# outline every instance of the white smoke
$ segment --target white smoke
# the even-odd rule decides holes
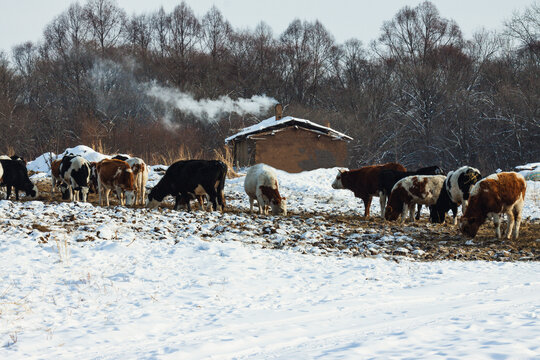
[[[190,114],[201,120],[211,122],[217,121],[223,113],[235,113],[241,115],[251,114],[257,116],[263,114],[271,107],[279,102],[273,98],[262,95],[255,95],[248,99],[242,98],[234,100],[227,96],[221,96],[217,99],[204,99],[196,100],[191,94],[179,91],[178,89],[166,87],[151,83],[146,91],[146,94],[159,100],[166,105],[174,108],[186,114]]]

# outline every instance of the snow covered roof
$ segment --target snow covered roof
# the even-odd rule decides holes
[[[289,116],[281,118],[280,120],[276,120],[275,116],[264,120],[257,124],[244,128],[239,132],[225,139],[225,143],[254,134],[275,129],[282,128],[286,126],[299,126],[307,129],[319,131],[330,136],[346,140],[352,140],[352,138],[342,133],[325,126],[320,125],[310,121]]]

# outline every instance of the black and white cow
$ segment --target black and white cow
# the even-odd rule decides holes
[[[26,167],[24,162],[19,160],[11,160],[0,159],[0,184],[7,186],[7,200],[10,196],[13,187],[14,188],[16,200],[19,200],[19,191],[25,191],[26,195],[32,198],[36,198],[38,195],[38,191],[37,186],[30,181]]]
[[[415,171],[382,170],[379,176],[379,181],[382,186],[381,196],[388,198],[390,195],[395,184],[402,179],[409,176],[420,175],[445,175],[445,172],[438,166],[431,166],[420,168]],[[418,210],[416,214],[416,220],[420,219],[420,215],[422,204],[418,204]]]
[[[182,203],[187,203],[188,211],[192,211],[189,202],[193,195],[208,195],[213,210],[217,210],[219,205],[223,211],[225,203],[224,194],[224,188],[227,171],[227,165],[220,161],[214,160],[186,160],[173,163],[167,170],[162,178],[154,188],[149,192],[146,205],[151,208],[158,206],[161,201],[168,195],[176,196],[175,210]]]
[[[59,170],[60,176],[63,182],[61,186],[62,196],[63,200],[80,201],[86,202],[91,182],[91,171],[89,162],[80,156],[67,155],[63,157]]]
[[[482,177],[480,172],[478,169],[468,166],[464,166],[449,173],[445,181],[443,190],[436,204],[430,207],[430,221],[434,223],[443,223],[447,212],[452,209],[453,214],[454,224],[457,224],[457,208],[460,204],[462,207],[462,213],[465,213],[465,210],[471,189]]]

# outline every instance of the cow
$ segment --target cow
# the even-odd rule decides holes
[[[333,189],[347,189],[352,190],[355,196],[363,200],[365,211],[364,217],[368,217],[370,214],[370,207],[373,196],[380,196],[381,215],[384,219],[384,210],[386,201],[386,197],[382,192],[383,190],[380,181],[380,172],[387,169],[406,172],[406,168],[397,163],[385,163],[387,164],[367,166],[354,170],[346,171],[341,169],[332,184]]]
[[[174,208],[178,209],[181,203],[186,203],[189,211],[191,211],[190,200],[193,195],[208,195],[210,201],[209,210],[218,210],[220,206],[223,212],[225,204],[224,191],[225,181],[228,169],[226,164],[217,160],[182,160],[174,163],[167,169],[164,175],[148,195],[146,203],[147,207],[152,208],[157,207],[162,200],[168,195],[173,195],[176,199]]]
[[[467,236],[474,238],[476,235],[480,226],[489,218],[493,220],[497,238],[501,239],[500,224],[500,216],[506,213],[508,220],[508,224],[505,235],[508,240],[511,236],[515,241],[518,237],[524,203],[526,190],[526,182],[524,177],[520,174],[513,172],[502,172],[497,174],[493,174],[481,180],[475,184],[470,193],[469,200],[464,215],[460,218],[459,225],[461,231]]]
[[[385,196],[382,202],[381,200],[381,204],[386,202],[386,200],[390,194],[394,185],[400,180],[408,176],[419,175],[445,175],[445,172],[438,166],[430,166],[428,167],[419,168],[415,171],[403,171],[388,169],[386,169],[380,172],[379,179],[382,189],[382,193],[381,197]],[[420,219],[422,204],[418,204],[418,210],[416,214],[416,220]],[[381,208],[381,212],[383,213],[383,208]]]
[[[23,191],[31,198],[37,198],[38,194],[38,187],[30,181],[26,167],[23,161],[7,159],[0,159],[0,184],[7,186],[6,195],[6,199],[9,199],[11,194],[12,188],[14,189],[16,200],[19,200],[19,191]]]
[[[125,160],[130,166],[133,172],[135,178],[136,196],[135,201],[135,205],[139,204],[143,205],[145,201],[146,189],[146,184],[148,180],[148,167],[142,159],[137,157],[133,157]]]
[[[442,175],[416,175],[403,178],[395,184],[390,195],[385,211],[385,219],[391,221],[396,220],[401,213],[401,223],[405,220],[408,209],[409,213],[410,221],[414,223],[414,210],[416,204],[432,205],[436,203],[443,186],[446,176]]]
[[[125,161],[129,159],[131,157],[123,154],[118,154],[114,156],[110,159],[115,159]]]
[[[275,169],[265,164],[258,164],[249,168],[245,178],[244,185],[245,190],[249,198],[250,204],[250,213],[252,213],[254,200],[257,199],[259,214],[268,214],[268,208],[271,208],[273,215],[287,215],[286,198],[282,197],[279,192],[279,186]]]
[[[135,194],[135,180],[133,172],[128,163],[122,160],[114,159],[104,159],[96,164],[97,177],[98,181],[99,204],[102,205],[103,195],[105,196],[106,204],[109,207],[109,194],[111,190],[115,191],[120,200],[120,204],[124,206],[124,199],[122,195],[125,194],[125,203],[129,206],[133,205]]]
[[[454,223],[455,226],[457,223],[457,207],[461,205],[462,207],[462,214],[464,213],[471,188],[482,178],[480,171],[478,169],[468,166],[463,166],[456,170],[449,173],[445,182],[443,190],[436,204],[430,207],[430,221],[434,223],[442,223],[445,221],[446,213],[451,209],[453,213]]]
[[[62,197],[64,200],[75,201],[82,201],[86,203],[90,185],[90,179],[91,171],[89,162],[81,156],[67,155],[63,157],[59,166],[59,175],[62,180],[62,184],[60,186],[62,193]]]
[[[59,187],[62,183],[62,179],[60,175],[60,166],[62,159],[57,159],[52,161],[51,162],[51,196],[53,195],[55,188]]]

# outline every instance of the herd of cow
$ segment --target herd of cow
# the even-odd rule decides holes
[[[336,189],[348,189],[354,192],[355,196],[363,200],[365,208],[365,215],[369,216],[370,205],[373,196],[380,196],[381,216],[390,221],[396,220],[401,216],[401,221],[405,220],[408,212],[410,221],[415,221],[413,216],[416,205],[428,205],[430,210],[430,222],[441,223],[445,221],[446,213],[452,209],[455,226],[457,223],[457,207],[461,205],[463,215],[460,219],[459,228],[466,236],[475,237],[479,228],[489,217],[493,220],[497,238],[501,238],[500,225],[500,215],[507,214],[508,222],[505,237],[517,239],[521,222],[526,188],[526,182],[523,176],[514,172],[502,172],[482,178],[480,171],[469,166],[464,166],[445,175],[439,167],[424,168],[409,173],[402,165],[395,163],[388,164],[369,166],[349,171],[340,171],[332,185]]]
[[[471,237],[476,236],[479,228],[489,217],[493,220],[497,237],[501,239],[500,216],[506,213],[508,221],[505,237],[517,239],[522,216],[526,187],[525,179],[520,174],[513,172],[502,172],[483,178],[477,169],[467,166],[462,167],[445,175],[444,171],[436,166],[422,168],[411,173],[398,163],[380,164],[349,171],[340,170],[332,185],[333,189],[349,189],[364,202],[365,216],[369,216],[372,196],[380,196],[381,217],[392,222],[400,217],[402,222],[409,216],[410,221],[414,221],[415,207],[419,206],[416,219],[420,216],[421,205],[429,206],[431,223],[444,223],[447,211],[452,210],[454,225],[457,225],[457,207],[462,205],[462,214],[459,227],[463,233]],[[202,209],[206,198],[209,211],[223,209],[225,205],[224,187],[228,169],[226,164],[217,160],[188,160],[178,161],[171,165],[157,184],[145,195],[148,176],[148,167],[141,158],[134,157],[130,158],[120,155],[97,162],[90,162],[80,156],[68,155],[51,162],[52,187],[51,195],[58,186],[64,200],[85,202],[89,192],[98,192],[100,205],[109,204],[109,192],[116,192],[121,205],[144,205],[153,209],[168,195],[175,197],[175,210],[185,204],[189,212],[191,200],[198,200]],[[248,169],[244,183],[245,191],[249,198],[251,213],[256,198],[260,213],[268,214],[269,208],[274,215],[287,215],[286,199],[280,195],[277,175],[273,168],[264,164],[257,164]],[[5,186],[8,200],[14,187],[16,200],[20,190],[32,198],[38,197],[38,188],[30,181],[24,160],[16,156],[1,155],[0,160],[0,185]]]

